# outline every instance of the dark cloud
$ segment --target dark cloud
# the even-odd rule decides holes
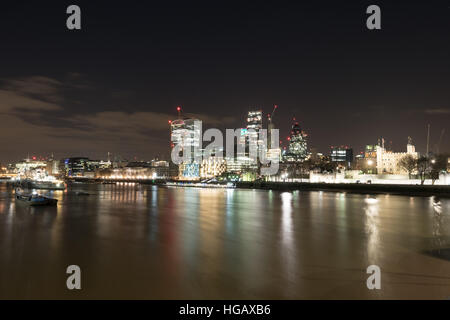
[[[38,153],[56,153],[68,155],[90,153],[105,154],[110,151],[151,155],[167,152],[166,148],[169,140],[169,126],[168,121],[173,118],[173,114],[153,112],[135,112],[107,111],[84,113],[77,113],[72,110],[65,110],[64,106],[71,103],[65,96],[65,88],[74,86],[51,78],[36,76],[5,80],[4,85],[0,90],[0,111],[2,115],[2,125],[0,129],[0,134],[8,143],[8,150],[13,154]],[[221,118],[203,114],[185,114],[202,120],[206,125],[215,126],[226,124],[235,121],[232,117]],[[156,136],[151,132],[160,132]]]

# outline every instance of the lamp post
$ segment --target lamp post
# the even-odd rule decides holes
[[[370,159],[368,160],[367,161],[368,168],[370,171],[371,174],[372,172],[372,167],[374,163],[374,161]]]

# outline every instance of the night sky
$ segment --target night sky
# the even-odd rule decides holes
[[[274,121],[285,141],[294,115],[309,136],[309,145],[327,154],[331,145],[349,145],[358,153],[367,144],[375,144],[381,136],[397,151],[406,151],[407,136],[412,136],[419,152],[425,152],[427,123],[431,124],[431,147],[435,151],[442,130],[446,129],[440,150],[450,153],[450,1],[297,1],[293,2],[267,1],[210,1],[206,2],[184,1],[59,1],[54,3],[43,1],[16,1],[12,4],[1,3],[0,12],[0,162],[18,161],[29,155],[86,156],[96,159],[106,159],[108,151],[128,159],[148,160],[155,156],[167,156],[169,148],[168,120],[176,117],[176,105],[182,105],[185,113],[202,119],[207,127],[236,128],[245,126],[246,111],[256,107],[270,113],[274,104],[279,105]],[[82,30],[72,32],[66,28],[66,7],[71,4],[80,5],[82,14]],[[366,28],[366,7],[371,4],[380,5],[382,13],[382,30],[371,31]]]

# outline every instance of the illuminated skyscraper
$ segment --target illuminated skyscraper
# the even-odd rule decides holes
[[[254,111],[249,111],[247,119],[247,136],[249,152],[250,153],[252,149],[259,153],[259,149],[263,143],[259,139],[259,135],[262,128],[263,128],[262,123],[262,110],[256,110]]]
[[[247,123],[247,129],[252,129],[256,131],[260,131],[258,130],[262,129],[262,112],[261,110],[258,110],[254,111],[250,111],[248,112]]]
[[[181,145],[184,152],[190,153],[190,160],[195,160],[197,155],[201,155],[201,137],[202,121],[197,119],[178,119],[171,122],[171,134],[172,148],[176,145]]]
[[[201,161],[202,135],[202,121],[197,119],[178,119],[170,122],[171,128],[171,149],[175,148],[175,146],[180,146],[181,156],[184,158],[180,164],[180,178],[185,179],[194,179],[199,178],[199,169]]]
[[[290,136],[288,137],[289,145],[288,149],[284,155],[284,160],[290,162],[301,162],[305,160],[307,156],[307,134],[303,131],[301,129],[298,122],[297,123],[294,118],[294,123],[291,129]]]

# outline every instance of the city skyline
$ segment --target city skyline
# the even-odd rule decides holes
[[[166,151],[159,154],[154,154],[148,158],[136,155],[127,156],[123,154],[107,151],[106,154],[102,154],[88,150],[84,150],[78,153],[72,153],[68,152],[59,154],[54,152],[47,153],[37,152],[34,153],[26,152],[26,156],[19,156],[9,161],[0,161],[0,164],[5,165],[10,162],[12,163],[27,159],[31,160],[58,159],[62,159],[70,157],[87,157],[92,159],[109,160],[113,161],[119,159],[129,161],[147,161],[157,159],[170,160],[171,140],[170,127],[173,120],[178,118],[174,117],[168,120],[169,125],[167,126],[168,136],[166,143],[168,147]],[[350,148],[355,152],[355,156],[358,154],[363,154],[366,146],[373,145],[381,145],[382,140],[387,150],[396,151],[403,151],[407,143],[397,150],[392,146],[396,146],[400,143],[384,139],[385,137],[379,136],[376,140],[363,144],[360,148],[356,148],[350,143],[344,143],[327,146],[329,147],[323,150],[309,144],[309,134],[302,130],[302,134],[306,134],[308,143],[305,150],[305,156],[313,151],[327,156],[331,156],[333,148],[341,147]],[[288,133],[287,137],[280,137],[280,144],[279,148],[287,152],[291,143],[292,133]],[[186,119],[194,118],[198,115],[187,113],[185,116],[182,111],[180,113],[181,105],[176,108],[179,117]],[[441,148],[439,152],[434,151],[438,148],[437,144],[433,145],[431,140],[430,147],[430,152],[436,154],[447,154],[447,150]],[[299,121],[294,117],[291,121],[292,128],[299,127]],[[266,119],[262,123],[264,129],[268,129],[269,123]],[[406,140],[410,143],[411,140],[415,146],[415,140],[408,136]],[[245,124],[240,127],[226,129],[246,129]],[[202,149],[209,143],[204,141],[200,149]],[[264,119],[271,113],[262,113]],[[287,131],[279,128],[275,125],[274,129],[280,129],[280,131]],[[211,123],[207,119],[206,124]],[[225,128],[222,133],[225,135]],[[425,150],[420,153],[425,154]],[[441,134],[445,133],[444,129]],[[251,112],[252,108],[248,108]],[[203,122],[201,118],[199,120]]]
[[[351,1],[125,1],[50,1],[4,2],[0,14],[0,300],[72,300],[151,301],[146,312],[163,314],[165,318],[290,318],[283,314],[302,314],[305,302],[325,300],[332,301],[335,314],[338,300],[446,300],[450,294],[450,0],[408,1],[367,0]]]
[[[280,106],[273,121],[285,143],[294,115],[308,135],[308,146],[327,154],[330,145],[349,145],[358,153],[367,144],[376,144],[378,137],[384,137],[394,150],[403,150],[408,136],[412,136],[419,152],[425,152],[427,125],[431,124],[431,150],[439,142],[442,130],[446,129],[441,142],[440,152],[450,152],[448,123],[450,115],[448,88],[450,77],[450,46],[448,42],[448,3],[439,1],[425,8],[417,4],[380,4],[384,13],[382,30],[370,31],[365,27],[365,4],[296,4],[270,5],[232,4],[222,5],[218,11],[214,6],[185,4],[149,6],[137,3],[127,7],[80,2],[83,29],[70,32],[65,26],[65,4],[32,8],[20,4],[6,5],[0,14],[0,33],[7,49],[1,52],[3,64],[0,73],[1,153],[0,162],[5,163],[20,160],[28,154],[53,154],[57,157],[80,156],[100,158],[110,152],[127,158],[150,159],[157,156],[168,156],[169,146],[168,120],[176,118],[175,106],[182,105],[186,113],[203,121],[205,127],[236,128],[245,126],[245,114],[251,108],[258,108],[269,114],[275,104]],[[417,46],[416,38],[424,39]]]

